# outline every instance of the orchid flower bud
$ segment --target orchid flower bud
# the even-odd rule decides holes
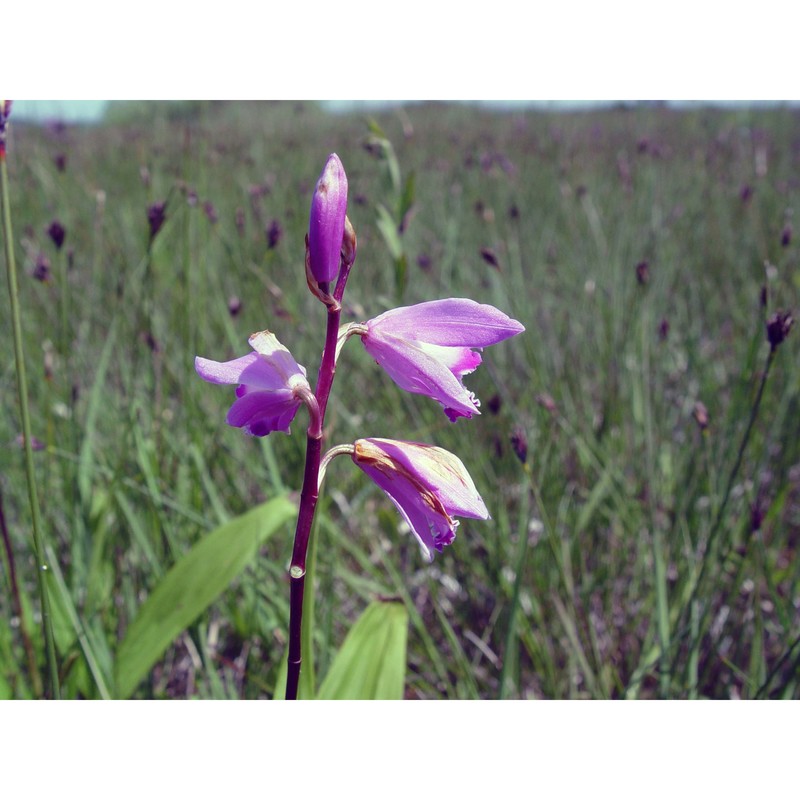
[[[348,217],[346,215],[341,254],[343,263],[347,266],[351,266],[355,261],[357,249],[357,237],[354,229]]]
[[[331,154],[316,185],[311,205],[309,225],[308,244],[310,270],[313,277],[318,283],[329,283],[336,279],[339,270],[344,237],[348,187],[347,178],[342,164],[337,154]]]

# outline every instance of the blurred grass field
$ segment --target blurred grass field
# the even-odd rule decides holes
[[[330,114],[311,103],[253,103],[121,104],[97,127],[12,124],[8,147],[11,205],[44,532],[62,588],[53,611],[63,697],[99,697],[111,685],[118,646],[143,603],[170,567],[217,525],[300,486],[305,442],[300,414],[289,436],[250,439],[223,423],[233,392],[203,383],[192,369],[195,354],[222,361],[246,353],[249,333],[269,327],[314,376],[324,335],[324,311],[304,285],[304,240],[312,188],[329,152],[338,152],[350,178],[349,216],[358,234],[358,255],[348,286],[343,321],[368,319],[393,306],[457,295],[493,304],[526,325],[526,333],[485,352],[483,366],[465,382],[482,401],[482,416],[451,424],[432,400],[401,392],[354,341],[342,352],[327,418],[328,446],[372,435],[436,443],[462,458],[493,516],[489,522],[463,521],[454,544],[427,566],[388,500],[343,458],[331,463],[314,530],[317,548],[315,661],[322,676],[349,627],[373,598],[399,597],[410,615],[405,696],[411,698],[800,697],[800,337],[796,331],[770,355],[765,322],[779,310],[797,312],[800,281],[794,208],[800,208],[800,112],[788,109],[621,108],[583,113],[499,112],[436,104],[367,114]],[[286,642],[291,518],[261,548],[259,558],[173,642],[132,696],[152,698],[272,697]],[[0,697],[31,697],[40,693],[44,668],[7,294],[0,291],[0,494],[4,540],[0,603]],[[383,141],[391,143],[402,186],[413,186],[413,205],[397,238],[407,265],[403,281],[376,208],[402,205]],[[164,225],[152,237],[147,208],[164,202]],[[53,221],[66,231],[57,248]]]

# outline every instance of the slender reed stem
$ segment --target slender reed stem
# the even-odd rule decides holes
[[[690,632],[692,636],[700,636],[705,624],[711,608],[707,607],[700,612],[697,608],[700,590],[713,554],[712,548],[721,529],[728,502],[742,463],[752,430],[758,415],[768,377],[775,357],[775,346],[769,352],[746,428],[741,440],[734,465],[729,475],[725,490],[706,541],[705,552],[698,572],[693,582],[683,607],[682,616],[688,612],[692,615]],[[694,641],[690,643],[691,658],[690,669],[695,675],[697,667],[695,649],[698,642]],[[673,666],[678,657],[676,652]]]
[[[47,658],[51,697],[60,700],[60,690],[50,607],[46,584],[46,576],[49,569],[44,548],[39,504],[36,486],[24,356],[22,342],[22,330],[10,210],[7,167],[4,150],[0,150],[0,192],[8,285],[10,300],[19,401],[23,432],[26,475],[33,530],[33,543],[37,564],[37,580],[42,612],[42,624]]]
[[[23,611],[16,570],[14,555],[9,532],[6,524],[2,498],[2,492],[0,492],[0,531],[3,541],[12,596],[12,606],[15,614],[19,620],[19,626],[28,665],[34,695],[41,696],[43,690],[41,676],[37,665],[34,647],[28,630]]]
[[[729,498],[739,472],[750,436],[759,411],[764,391],[774,358],[775,351],[773,347],[769,352],[755,399],[746,428],[739,447],[735,463],[730,473],[723,497],[706,542],[705,553],[701,566],[693,587],[689,605],[697,598],[697,594],[709,563],[712,547],[720,530]]]

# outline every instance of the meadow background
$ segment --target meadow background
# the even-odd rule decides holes
[[[800,423],[797,331],[771,352],[765,323],[778,311],[797,310],[800,288],[793,214],[800,189],[800,112],[790,109],[622,107],[582,113],[506,112],[430,103],[382,112],[329,114],[312,103],[195,103],[116,104],[98,126],[11,123],[8,168],[44,535],[53,558],[49,579],[63,697],[250,698],[273,696],[286,643],[292,516],[277,524],[226,590],[177,636],[136,684],[120,691],[119,654],[140,610],[168,571],[213,530],[266,500],[297,497],[305,445],[300,415],[290,436],[249,439],[223,423],[233,391],[204,384],[193,372],[194,355],[223,360],[246,353],[248,334],[268,327],[314,375],[323,336],[324,314],[304,284],[303,243],[312,188],[329,152],[338,152],[350,178],[349,216],[360,239],[342,321],[363,320],[398,305],[460,295],[495,305],[526,325],[527,333],[486,351],[483,366],[465,382],[482,399],[482,416],[452,425],[428,398],[404,394],[353,341],[342,353],[327,418],[329,445],[377,435],[435,443],[461,456],[492,514],[491,522],[463,521],[454,544],[427,566],[388,500],[344,458],[330,465],[316,524],[315,662],[323,677],[348,630],[372,600],[401,602],[409,618],[406,698],[797,697],[800,662]],[[0,590],[0,697],[40,697],[46,685],[7,295],[1,292],[0,491],[4,570]]]

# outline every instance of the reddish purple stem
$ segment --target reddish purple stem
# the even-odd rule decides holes
[[[350,267],[343,262],[334,294],[336,305],[328,307],[326,340],[319,370],[315,394],[319,409],[318,417],[312,419],[307,432],[307,445],[304,477],[290,570],[290,613],[288,667],[286,693],[286,700],[297,699],[300,672],[302,661],[301,634],[307,551],[318,497],[318,486],[325,412],[335,373],[335,356],[341,313],[340,304]],[[321,285],[322,291],[327,291],[327,286]]]

